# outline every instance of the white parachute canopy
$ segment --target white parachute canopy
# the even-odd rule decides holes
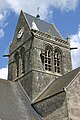
[[[39,30],[35,22],[33,20],[32,25],[32,29],[37,30]]]

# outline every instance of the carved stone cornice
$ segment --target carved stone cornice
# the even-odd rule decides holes
[[[35,30],[32,29],[31,32],[35,35],[33,36],[43,39],[41,40],[45,40],[45,39],[50,41],[50,40],[54,42],[56,45],[56,43],[60,45],[61,43],[62,46],[66,46],[66,47],[70,48],[70,46],[68,42],[69,41],[66,41],[55,36],[51,35],[52,34],[42,32]]]

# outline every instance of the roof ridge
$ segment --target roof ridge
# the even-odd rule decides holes
[[[62,39],[64,38],[62,36],[56,27],[54,26],[56,25],[54,25],[48,21],[46,19],[46,21],[41,19],[37,19],[36,17],[25,12],[24,13],[24,14],[26,17],[30,25],[30,28],[32,28],[32,22],[34,21],[36,24],[39,30],[43,32],[48,32],[50,30],[52,34],[53,35]]]
[[[33,99],[32,103],[34,103],[38,97],[39,97],[46,91],[44,90],[48,90],[47,89],[51,84],[52,82],[53,84],[53,80],[41,91],[37,97]]]
[[[43,20],[44,19],[38,19],[34,16],[25,12],[23,12],[23,13],[35,18],[36,18],[36,19],[48,24],[52,25],[53,23],[52,24],[48,22]]]
[[[19,86],[23,92],[24,94],[28,99],[31,104],[31,101],[28,95],[25,91],[22,86],[19,82],[17,82]]]
[[[52,23],[52,27],[53,25],[55,29],[56,30],[63,40],[64,40],[64,39],[60,32],[59,31],[56,27],[54,23]]]

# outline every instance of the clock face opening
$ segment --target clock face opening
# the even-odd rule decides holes
[[[21,38],[24,32],[24,27],[23,27],[18,31],[17,38],[20,39]]]

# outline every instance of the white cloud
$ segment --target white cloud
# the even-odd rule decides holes
[[[48,10],[50,10],[47,8],[51,8],[51,5],[53,9],[56,8],[61,10],[62,11],[68,11],[75,10],[78,4],[78,1],[80,0],[51,0],[53,1],[47,0],[12,0],[14,1],[10,0],[0,0],[0,29],[4,31],[4,26],[3,24],[5,23],[6,19],[7,16],[10,11],[15,11],[13,12],[18,13],[22,10],[21,9],[26,12],[35,16],[36,16],[37,12],[37,7],[40,7],[40,15],[42,19],[45,19],[48,14],[48,11],[50,15],[51,17],[51,14],[53,14],[53,12],[49,12]],[[1,37],[3,37],[2,35]]]
[[[0,38],[2,38],[3,37],[5,33],[4,29],[8,24],[6,21],[8,14],[8,13],[5,9],[4,11],[0,11]]]
[[[47,0],[27,0],[29,1],[25,0],[21,1],[23,0],[14,0],[12,3],[12,0],[6,0],[7,2],[10,6],[10,8],[16,12],[19,12],[21,9],[25,11],[30,14],[36,15],[37,7],[40,7],[40,13],[41,17],[44,17],[42,18],[46,17],[46,16],[48,12],[48,8],[51,6],[54,8],[60,9],[62,11],[68,11],[75,10],[78,4],[78,0],[51,0],[53,1]]]
[[[7,25],[6,21],[8,14],[9,16],[10,11],[14,11],[15,13],[19,13],[21,9],[26,12],[33,15],[36,15],[37,9],[37,7],[40,7],[40,14],[41,18],[45,19],[49,12],[50,18],[53,13],[53,10],[51,9],[57,8],[55,9],[59,9],[64,12],[73,11],[75,10],[78,4],[79,0],[50,0],[52,1],[48,0],[12,0],[14,1],[10,0],[0,0],[0,37],[3,37],[5,33],[4,30],[5,26]],[[79,48],[80,43],[79,45],[80,41],[80,29],[77,34],[76,32],[76,34],[71,36],[71,45],[78,45]],[[77,63],[75,62],[78,57],[79,59],[79,54],[78,56],[76,56],[80,51],[80,49],[77,50],[73,51],[72,52],[72,57],[73,55],[72,60],[74,57],[74,62],[73,67],[78,66],[80,63],[78,59],[78,62]]]
[[[1,27],[0,32],[0,37],[1,39],[4,35],[4,31]]]
[[[22,0],[24,1],[20,0],[13,0],[15,1],[9,0],[0,0],[0,10],[6,10],[10,9],[18,13],[19,13],[21,9],[27,12],[28,13],[35,15],[36,15],[36,11],[37,7],[40,7],[40,13],[42,17],[47,15],[48,9],[51,5],[53,8],[61,9],[59,10],[63,11],[68,11],[75,10],[78,4],[78,1],[80,0],[51,0],[53,1],[47,0]]]
[[[0,78],[5,79],[7,79],[8,73],[8,67],[4,67],[6,68],[0,68]]]
[[[72,64],[73,68],[76,68],[80,66],[80,26],[79,24],[78,32],[76,33],[77,34],[71,35],[71,47],[77,47],[79,49],[75,50],[72,50],[71,55],[72,53]]]

